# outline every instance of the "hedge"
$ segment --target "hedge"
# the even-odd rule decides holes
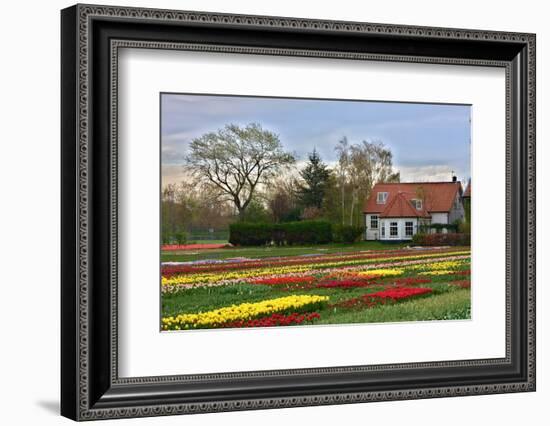
[[[459,246],[470,246],[470,234],[464,233],[438,233],[432,234],[418,233],[413,236],[412,241],[414,245],[425,246],[440,246],[444,245]]]
[[[366,228],[360,226],[342,225],[337,225],[333,227],[333,240],[336,242],[348,243],[352,243],[358,241],[362,236]]]
[[[258,246],[265,245],[271,242],[273,231],[273,225],[266,223],[259,223],[240,222],[229,225],[229,242],[234,245],[249,246]]]
[[[288,245],[301,244],[321,244],[330,243],[332,240],[332,227],[330,222],[322,221],[297,221],[280,224],[280,229],[283,234],[283,238]]]
[[[234,245],[247,246],[260,246],[272,243],[279,245],[310,244],[322,244],[332,242],[332,227],[330,222],[324,221],[297,221],[292,222],[277,224],[240,222],[231,224],[229,228],[229,242]]]

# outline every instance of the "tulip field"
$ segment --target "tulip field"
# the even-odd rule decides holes
[[[162,331],[175,330],[285,326],[332,324],[470,319],[470,247],[415,248],[386,246],[382,248],[366,249],[360,244],[349,250],[330,250],[313,247],[293,252],[275,250],[267,255],[253,252],[242,253],[232,248],[192,255],[164,257],[161,269],[162,314],[161,327]]]

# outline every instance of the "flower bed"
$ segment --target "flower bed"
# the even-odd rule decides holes
[[[297,272],[304,272],[313,269],[325,269],[359,265],[363,267],[381,260],[377,258],[348,258],[344,255],[339,258],[323,259],[316,260],[312,262],[308,259],[301,259],[290,264],[285,264],[275,263],[268,260],[236,265],[239,267],[230,267],[226,264],[222,265],[210,265],[208,269],[200,268],[180,267],[176,266],[163,268],[163,285],[173,285],[177,283],[183,284],[190,281],[205,282],[218,279],[245,278],[257,276],[262,274],[266,275],[283,274]],[[441,254],[428,253],[397,257],[392,256],[384,258],[384,263],[391,262],[399,263],[409,261],[428,259],[435,257],[441,257]],[[464,255],[470,253],[461,251],[457,252],[445,253],[448,255]]]
[[[404,278],[398,278],[393,281],[395,285],[402,286],[407,286],[414,285],[431,283],[433,281],[429,278],[421,278],[411,277],[408,277]]]
[[[408,288],[396,287],[377,292],[346,300],[339,302],[330,306],[334,307],[349,308],[355,308],[372,307],[390,302],[395,302],[411,298],[432,293],[432,288]]]
[[[398,276],[403,274],[405,270],[399,269],[371,269],[373,270],[369,270],[358,272],[357,275],[364,277],[369,277],[373,278],[378,277],[385,277]]]
[[[316,312],[306,314],[294,313],[286,315],[276,313],[268,317],[244,321],[237,321],[224,324],[223,327],[230,328],[262,327],[284,326],[297,325],[305,323],[310,323],[317,319],[320,319],[320,314]]]
[[[184,274],[180,274],[169,277],[162,276],[162,291],[168,293],[195,287],[211,287],[252,281],[260,279],[294,276],[307,276],[319,275],[349,278],[356,277],[360,272],[363,278],[377,275],[381,277],[376,271],[386,271],[386,276],[391,276],[393,272],[387,272],[396,266],[400,270],[410,271],[418,269],[426,269],[426,263],[435,260],[439,261],[452,260],[467,260],[470,256],[462,254],[450,253],[448,257],[434,259],[430,258],[420,258],[416,256],[399,261],[392,261],[393,256],[384,262],[376,261],[380,263],[370,264],[347,265],[318,268],[320,266],[307,264],[277,267],[271,267],[268,263],[267,267],[238,271],[234,271]]]
[[[208,272],[216,272],[257,268],[272,266],[299,265],[307,264],[312,265],[325,263],[330,261],[375,260],[403,257],[418,256],[417,252],[412,254],[410,250],[388,250],[384,252],[357,252],[338,254],[316,254],[309,256],[286,256],[274,258],[256,259],[249,259],[245,262],[240,259],[234,262],[222,261],[218,260],[207,263],[203,261],[178,265],[168,263],[162,265],[162,275],[168,277],[178,274]],[[450,254],[455,254],[456,250],[453,251],[437,249],[423,255],[439,256]]]
[[[294,295],[252,303],[244,303],[200,313],[192,314],[182,314],[162,318],[162,330],[179,330],[193,328],[211,328],[218,327],[228,322],[241,321],[246,321],[264,315],[268,315],[274,313],[279,313],[291,310],[305,309],[310,311],[318,308],[328,301],[329,297],[325,296],[309,295]]]
[[[429,271],[424,271],[417,273],[420,275],[439,276],[444,275],[448,275],[454,272],[451,270],[431,270]]]
[[[310,284],[314,282],[316,278],[312,276],[291,276],[287,277],[282,277],[266,278],[249,281],[250,283],[264,285],[281,285],[304,284]]]

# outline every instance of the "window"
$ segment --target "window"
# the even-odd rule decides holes
[[[385,225],[382,221],[381,228],[381,237],[385,237]]]
[[[377,204],[385,204],[387,199],[388,193],[386,192],[378,192],[377,195]]]
[[[398,223],[396,222],[390,222],[390,237],[397,237],[398,235]]]
[[[412,236],[413,234],[413,223],[412,221],[409,221],[405,222],[405,235],[408,236]]]
[[[422,200],[420,199],[412,199],[411,202],[412,206],[418,210],[422,210]]]
[[[372,215],[370,219],[370,228],[373,229],[378,229],[378,216],[376,215]]]

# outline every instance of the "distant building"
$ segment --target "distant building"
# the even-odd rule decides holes
[[[366,232],[365,236],[366,240],[383,240],[387,241],[404,240],[410,240],[423,226],[427,227],[432,224],[453,224],[456,220],[463,221],[465,214],[463,200],[462,185],[454,176],[452,182],[422,182],[400,183],[380,183],[375,185],[369,197],[365,202],[363,210],[365,217]],[[442,232],[447,232],[444,226]]]
[[[471,199],[471,179],[469,179],[468,184],[465,191],[464,190],[463,198],[466,199]]]

